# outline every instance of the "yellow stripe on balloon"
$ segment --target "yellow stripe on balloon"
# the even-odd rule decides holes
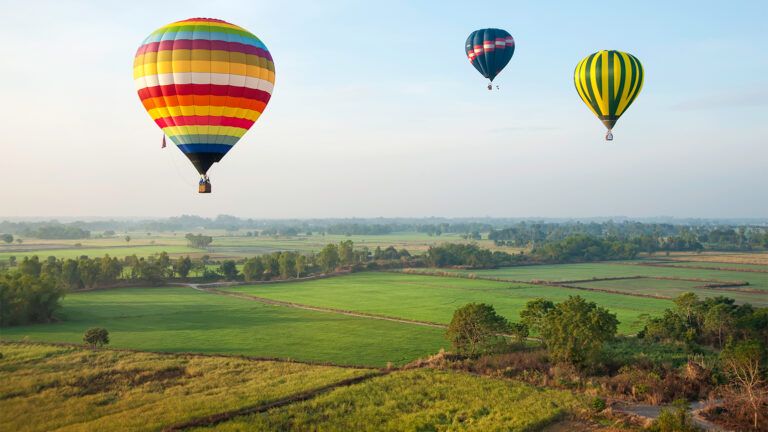
[[[213,73],[230,74],[246,76],[263,79],[272,82],[275,80],[274,73],[258,65],[248,65],[240,63],[221,62],[203,61],[198,61],[150,62],[134,67],[134,78],[159,74],[196,72],[197,73]]]
[[[218,126],[218,132],[210,133],[206,133],[202,126],[168,126],[162,129],[168,137],[178,137],[183,138],[184,135],[222,135],[227,136],[242,137],[248,129],[225,126]],[[213,125],[210,130],[214,130]]]
[[[159,118],[165,118],[169,117],[168,112],[172,117],[193,115],[202,116],[219,116],[239,118],[256,121],[262,113],[254,110],[233,107],[195,105],[193,106],[178,106],[166,107],[162,109],[158,108],[147,110],[154,121]]]
[[[605,115],[610,115],[609,95],[609,80],[608,76],[609,74],[608,55],[608,51],[603,51],[599,54],[602,60],[601,65],[601,98],[602,104],[601,108]]]
[[[593,108],[591,104],[586,90],[584,69],[585,69],[586,58],[585,60],[580,61],[576,68],[574,75],[575,77],[576,88],[578,93],[581,98],[592,112],[596,115],[598,115],[596,111]]]
[[[615,102],[619,97],[619,87],[621,80],[621,78],[624,72],[618,57],[618,53],[614,53],[612,57],[613,65],[613,71],[614,79],[613,83],[614,91],[612,98]]]
[[[182,21],[169,24],[154,32],[156,33],[160,30],[176,27],[185,26],[195,25],[211,27],[224,27],[234,29],[236,30],[247,31],[242,28],[238,26],[227,23],[222,22],[202,21],[198,21],[193,20],[189,21]]]

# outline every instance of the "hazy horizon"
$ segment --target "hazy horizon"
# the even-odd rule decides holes
[[[459,217],[584,218],[618,214],[630,218],[664,217],[714,219],[765,218],[768,214],[768,58],[765,46],[768,3],[747,0],[719,8],[715,2],[648,2],[627,8],[605,8],[602,2],[551,4],[505,3],[481,14],[461,2],[417,3],[294,2],[289,13],[279,4],[263,2],[136,2],[117,4],[82,1],[29,3],[1,0],[6,15],[0,35],[6,42],[0,113],[5,122],[1,162],[6,179],[0,217],[166,217],[184,214],[211,216],[225,214],[264,219],[356,217]],[[213,195],[196,194],[197,173],[177,148],[160,149],[162,133],[142,108],[133,85],[132,64],[136,49],[148,34],[167,23],[196,16],[221,17],[260,36],[275,58],[276,80],[273,98],[260,120],[211,173]],[[573,86],[572,70],[581,58],[600,49],[621,49],[641,59],[647,76],[642,93],[616,126],[614,142],[604,142],[604,128],[579,98]],[[501,88],[490,92],[464,55],[463,44],[469,32],[482,27],[506,28],[516,40],[515,56],[496,80]],[[597,12],[601,24],[589,26]]]

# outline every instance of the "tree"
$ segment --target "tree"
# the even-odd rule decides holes
[[[17,260],[16,256],[10,256],[9,259],[9,266],[12,267],[16,266],[17,262]]]
[[[544,318],[548,312],[555,308],[555,304],[551,301],[540,298],[529,301],[526,305],[525,309],[520,312],[521,322],[531,331],[538,333],[541,331]]]
[[[92,348],[101,347],[101,346],[109,344],[109,334],[107,330],[103,328],[94,327],[86,330],[83,337],[83,341]]]
[[[300,278],[303,273],[305,272],[306,266],[306,256],[300,254],[296,256],[295,264],[296,278]]]
[[[24,241],[20,238],[16,238],[15,240],[17,244],[21,245],[23,242]]]
[[[186,278],[189,274],[192,268],[192,262],[188,255],[185,257],[179,257],[174,265],[174,271],[182,278]]]
[[[338,266],[339,260],[339,255],[337,246],[333,244],[328,244],[319,252],[317,257],[318,261],[322,270],[327,273],[333,271]]]
[[[2,234],[1,236],[0,234],[0,239],[7,244],[11,244],[14,240],[14,239],[13,235],[9,234]]]
[[[349,265],[354,263],[354,246],[352,240],[344,240],[339,243],[338,250],[339,261],[344,265]]]
[[[714,305],[707,310],[704,315],[704,329],[717,336],[718,347],[722,348],[724,342],[723,340],[724,334],[728,332],[732,327],[734,323],[734,320],[731,306],[723,303],[719,303]]]
[[[295,254],[291,252],[282,252],[278,258],[279,272],[282,278],[288,279],[293,273],[295,269]]]
[[[490,352],[495,350],[505,343],[504,337],[498,334],[509,330],[509,323],[505,318],[497,314],[495,310],[491,305],[474,303],[470,303],[456,310],[446,332],[446,336],[456,351],[460,353],[472,356]]]
[[[761,363],[765,355],[764,349],[757,341],[743,341],[726,348],[721,354],[721,358],[724,369],[729,378],[728,399],[729,405],[734,406],[736,410],[745,408],[749,410],[752,418],[753,427],[757,430],[763,408],[768,402],[768,390],[763,376],[765,366]]]
[[[239,273],[234,260],[224,260],[220,265],[218,269],[219,273],[224,276],[225,279],[229,280],[233,280],[237,279]]]
[[[244,265],[242,270],[244,277],[246,281],[250,281],[261,280],[264,275],[264,267],[260,258],[258,257],[254,257],[247,260]]]
[[[131,241],[131,237],[130,235],[126,235],[124,238],[124,241],[125,239],[126,243],[129,243]]]
[[[616,316],[593,302],[588,302],[579,296],[572,296],[567,300],[558,304],[545,315],[541,327],[541,336],[548,349],[550,356],[556,361],[560,361],[582,366],[589,366],[595,363],[601,351],[603,344],[613,338],[616,334],[618,322]]]

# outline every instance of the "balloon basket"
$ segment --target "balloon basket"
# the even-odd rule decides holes
[[[208,181],[199,184],[198,191],[198,193],[211,193],[211,183]]]
[[[609,130],[606,134],[605,138],[607,142],[608,141],[613,141],[613,135],[611,131]]]

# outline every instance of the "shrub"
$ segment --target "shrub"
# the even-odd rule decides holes
[[[595,412],[599,412],[603,411],[606,407],[606,403],[605,399],[598,397],[594,397],[590,402],[590,406]]]
[[[83,340],[85,343],[93,348],[98,347],[109,344],[109,334],[107,330],[103,328],[93,327],[95,328],[90,328],[84,333]]]

